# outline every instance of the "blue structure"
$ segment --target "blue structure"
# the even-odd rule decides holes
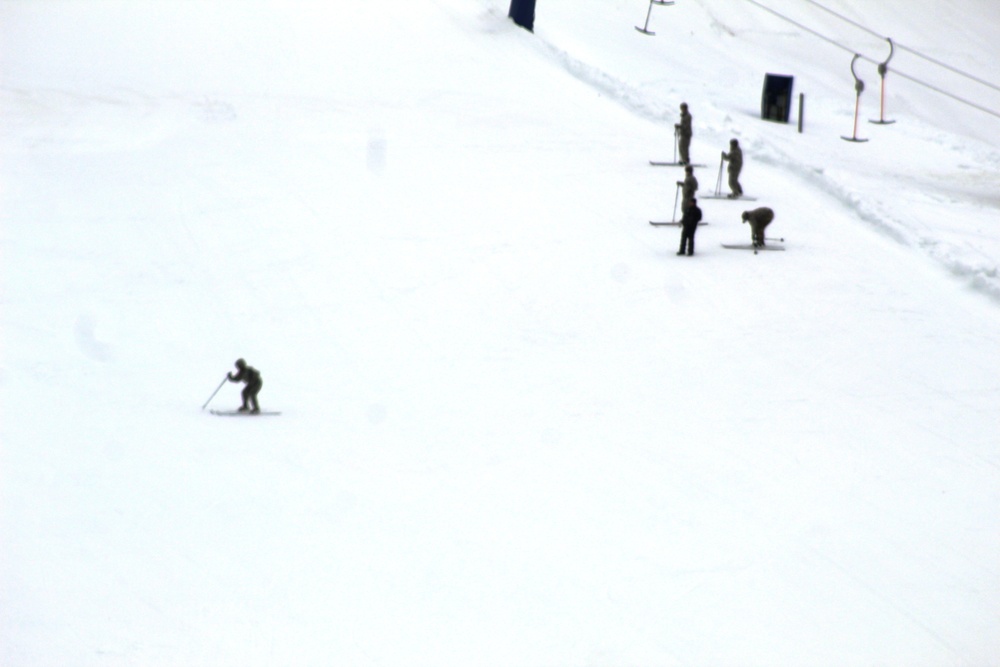
[[[511,0],[509,12],[509,17],[518,25],[530,31],[533,31],[535,0]]]

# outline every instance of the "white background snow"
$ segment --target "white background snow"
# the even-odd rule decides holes
[[[873,36],[805,0],[759,2],[844,46],[839,48],[747,1],[684,0],[651,11],[652,38],[638,33],[649,5],[641,0],[539,0],[534,35],[507,20],[508,0],[337,2],[0,1],[0,208],[3,275],[0,457],[0,665],[11,667],[115,665],[1000,665],[1000,118],[893,74],[893,68],[986,109],[1000,110],[1000,91],[899,50],[889,66],[885,127],[866,122],[880,115],[876,65],[862,60],[861,145],[844,142],[854,123],[853,50],[877,62],[889,53],[884,36],[989,82],[1000,54],[1000,11],[994,1],[826,0],[820,4],[876,32]],[[744,188],[755,204],[704,200],[695,258],[676,257],[679,230],[646,224],[672,215],[678,169],[649,167],[648,159],[670,159],[679,102],[690,104],[702,192],[714,189],[721,152],[735,136],[745,148]],[[200,408],[241,355],[264,374],[261,402],[282,417],[223,420]],[[764,74],[789,74],[806,97],[805,132],[758,117]],[[720,243],[750,241],[739,212],[756,204],[776,209],[769,235],[786,238],[786,252],[726,251]],[[227,383],[209,407],[236,408],[240,387]]]

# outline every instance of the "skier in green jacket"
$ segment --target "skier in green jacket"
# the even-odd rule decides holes
[[[686,165],[691,163],[689,151],[692,135],[692,117],[688,110],[688,105],[685,103],[680,103],[680,109],[681,115],[679,123],[675,124],[675,132],[678,142],[678,150],[680,157],[680,163]]]
[[[728,176],[728,181],[731,192],[728,198],[737,198],[743,195],[743,191],[739,181],[739,177],[743,164],[743,155],[737,139],[733,138],[730,142],[730,153],[722,152],[722,159],[730,162],[727,168]]]
[[[685,177],[683,181],[677,181],[677,185],[681,188],[682,197],[681,206],[683,212],[691,202],[695,199],[699,185],[694,173],[694,167],[688,164],[685,168]]]
[[[752,239],[752,244],[757,247],[763,247],[765,244],[765,229],[773,220],[775,215],[773,209],[766,207],[762,207],[747,211],[742,212],[742,219],[744,223],[749,223],[751,227]]]
[[[234,382],[242,382],[246,384],[242,392],[242,407],[238,410],[241,412],[250,412],[255,414],[260,412],[257,396],[262,387],[262,379],[260,373],[254,368],[246,364],[245,360],[241,358],[236,360],[235,365],[238,371],[235,375],[232,373],[227,374],[228,380]]]

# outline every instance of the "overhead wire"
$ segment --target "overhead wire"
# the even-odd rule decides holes
[[[858,56],[861,59],[877,65],[882,62],[855,50],[755,0],[745,0],[745,1],[806,32],[830,44],[835,47]],[[1000,113],[952,93],[894,68],[891,70],[898,76],[932,91],[950,98],[960,103],[1000,119]],[[893,42],[898,48],[902,48],[923,58],[999,91],[1000,88],[947,65],[936,61],[913,50]],[[867,28],[820,5],[813,0],[804,0],[814,5],[881,39],[888,39]]]
[[[950,71],[994,90],[1000,91],[1000,86],[941,61],[905,45],[893,39],[895,47]],[[808,3],[869,34],[887,41],[889,38],[821,4],[815,0],[804,0]]]

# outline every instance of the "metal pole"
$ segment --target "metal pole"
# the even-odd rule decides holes
[[[217,388],[212,394],[202,407],[203,411],[222,387],[228,379],[228,374],[222,381]]]
[[[880,93],[880,115],[878,120],[871,120],[870,122],[875,124],[886,125],[894,123],[895,121],[885,119],[885,81],[888,71],[888,65],[894,53],[894,45],[891,39],[887,38],[890,48],[890,53],[886,60],[878,65],[878,72],[881,80]]]
[[[854,116],[854,128],[852,138],[856,140],[857,136],[857,130],[859,110],[860,100],[860,92],[856,98],[856,108]]]
[[[804,93],[800,93],[799,96],[798,124],[798,133],[803,133],[803,123],[804,101]]]
[[[677,184],[675,191],[675,202],[673,211],[672,222],[676,222],[677,220],[676,216],[679,193],[681,189],[681,184]]]
[[[860,98],[864,89],[864,82],[858,76],[854,69],[855,62],[862,57],[856,53],[851,63],[851,72],[855,80],[856,100],[856,106],[854,118],[854,127],[852,137],[841,137],[847,141],[859,143],[869,141],[866,139],[859,139],[857,136],[857,129],[860,104]]]

